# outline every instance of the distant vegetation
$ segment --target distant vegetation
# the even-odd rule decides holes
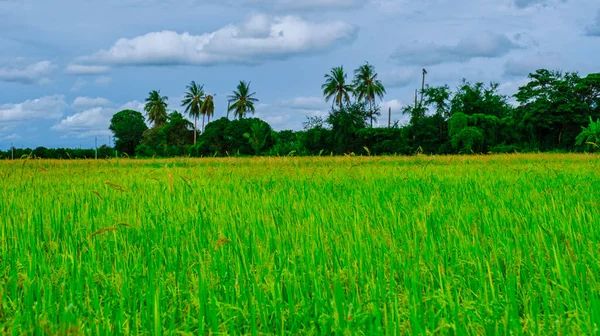
[[[413,104],[404,107],[402,111],[410,120],[402,126],[387,119],[387,111],[383,111],[386,127],[374,127],[374,122],[383,116],[376,99],[383,99],[386,91],[373,66],[367,62],[354,71],[354,79],[350,82],[343,67],[335,67],[326,76],[322,89],[325,100],[332,103],[328,116],[307,118],[302,131],[275,131],[264,121],[247,116],[255,112],[256,94],[250,88],[250,83],[242,81],[229,97],[228,117],[210,121],[215,112],[214,95],[205,93],[204,86],[191,81],[180,105],[193,122],[189,122],[180,112],[168,110],[168,98],[155,90],[150,92],[143,112],[121,111],[112,118],[110,128],[116,141],[115,148],[101,147],[97,155],[102,158],[121,155],[144,157],[270,155],[276,156],[295,155],[334,155],[353,154],[358,155],[409,154],[455,154],[560,151],[597,151],[600,138],[600,72],[581,77],[576,73],[564,73],[540,69],[528,76],[529,81],[513,96],[516,104],[510,104],[510,97],[499,94],[499,84],[463,81],[457,88],[423,86]],[[30,154],[45,158],[72,158],[95,157],[95,150],[51,149],[40,147],[35,149],[19,149],[13,153],[0,151],[0,158]],[[200,117],[203,123],[198,127]]]

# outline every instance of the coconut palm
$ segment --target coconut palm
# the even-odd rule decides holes
[[[196,144],[197,132],[197,120],[201,114],[201,107],[203,103],[203,98],[204,94],[203,85],[199,86],[193,81],[186,87],[187,91],[184,96],[181,106],[185,107],[185,111],[188,115],[194,119],[194,144]],[[204,114],[203,116],[203,126],[204,124]]]
[[[147,114],[148,120],[154,124],[154,127],[160,127],[167,123],[167,104],[168,96],[160,96],[160,91],[153,90],[149,94],[148,98],[145,99],[146,103],[144,109]]]
[[[382,99],[386,92],[382,82],[378,79],[378,75],[375,71],[374,66],[367,62],[355,70],[354,73],[355,77],[353,82],[354,88],[354,93],[359,103],[365,99],[369,105],[371,123],[371,127],[373,127],[373,121],[375,101],[376,97]]]
[[[200,112],[203,116],[207,116],[208,118],[208,123],[210,123],[210,120],[211,116],[214,116],[214,109],[215,111],[213,95],[208,95],[206,96],[205,96],[204,100],[200,108]],[[204,131],[204,122],[203,120],[202,131]]]
[[[331,69],[330,73],[325,75],[325,84],[322,85],[322,90],[327,102],[333,98],[332,105],[337,104],[341,109],[344,103],[349,104],[350,102],[350,95],[353,91],[353,87],[349,84],[346,84],[346,80],[347,76],[342,66]]]
[[[228,99],[231,104],[228,111],[234,111],[234,116],[238,116],[240,120],[244,117],[246,113],[250,112],[254,113],[255,111],[254,103],[260,101],[254,97],[255,93],[256,92],[250,93],[250,84],[241,80],[233,94],[228,97]]]

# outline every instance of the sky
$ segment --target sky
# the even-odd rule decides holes
[[[204,85],[206,92],[215,94],[216,118],[226,116],[227,98],[240,80],[250,81],[258,100],[255,116],[267,120],[276,130],[299,129],[308,116],[326,116],[331,104],[324,101],[321,89],[325,74],[334,66],[343,66],[351,80],[354,69],[366,62],[374,65],[388,92],[380,103],[384,111],[392,108],[392,121],[407,122],[400,109],[414,99],[414,90],[421,86],[421,68],[427,68],[426,84],[433,86],[447,84],[454,88],[465,78],[470,81],[499,82],[502,94],[513,95],[526,81],[527,74],[539,68],[578,72],[582,75],[600,71],[600,3],[596,0],[205,0],[0,0],[0,150],[15,147],[75,147],[92,148],[96,139],[99,145],[110,142],[108,127],[111,116],[122,109],[143,111],[144,101],[151,89],[169,97],[169,109],[181,111],[181,98],[191,80]],[[387,126],[387,113],[378,123]]]

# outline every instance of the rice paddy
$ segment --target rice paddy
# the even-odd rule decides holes
[[[398,335],[411,334],[596,335],[600,329],[600,157],[592,155],[547,155],[292,158],[62,161],[28,160],[0,161],[0,332],[4,334],[149,334]]]

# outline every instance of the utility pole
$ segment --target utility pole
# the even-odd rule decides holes
[[[420,105],[422,105],[423,101],[424,88],[425,80],[425,76],[427,73],[426,69],[423,68],[422,71],[422,89],[421,94]]]
[[[95,158],[97,161],[98,157],[98,153],[97,142],[97,137],[95,137]]]
[[[230,101],[228,101],[227,115],[227,119],[229,119],[230,104]]]
[[[392,127],[391,126],[391,107],[389,107],[388,114],[388,128]]]
[[[11,143],[11,160],[14,160],[14,145],[15,144]]]

